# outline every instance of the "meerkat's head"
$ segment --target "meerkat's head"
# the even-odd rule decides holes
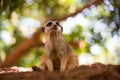
[[[43,24],[42,31],[46,33],[46,34],[53,33],[62,33],[63,29],[61,25],[60,26],[59,22],[55,21],[47,21],[44,25]]]

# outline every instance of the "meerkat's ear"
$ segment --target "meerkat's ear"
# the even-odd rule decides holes
[[[63,33],[63,27],[61,25],[61,30]]]
[[[43,30],[46,28],[42,27],[42,32],[46,32]]]

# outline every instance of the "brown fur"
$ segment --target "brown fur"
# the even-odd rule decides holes
[[[45,32],[46,42],[45,41],[46,54],[44,54],[41,58],[41,66],[39,68],[43,70],[55,71],[56,70],[62,71],[75,69],[76,68],[79,66],[78,57],[78,56],[71,46],[66,42],[62,33],[62,26],[56,21],[50,21],[46,22],[43,26],[43,31]]]

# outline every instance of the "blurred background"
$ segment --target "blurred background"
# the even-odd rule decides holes
[[[44,44],[45,40],[44,35],[40,30],[40,29],[42,25],[45,21],[50,19],[59,21],[60,23],[63,27],[63,34],[65,35],[66,41],[70,43],[73,48],[75,49],[79,56],[79,61],[81,65],[86,64],[91,64],[95,62],[100,62],[106,64],[120,64],[120,0],[0,0],[0,66],[4,67],[15,66],[30,67],[33,65],[39,65],[40,63],[40,56],[45,53]]]

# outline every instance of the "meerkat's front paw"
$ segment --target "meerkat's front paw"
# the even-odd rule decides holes
[[[32,66],[32,70],[35,71],[43,71],[43,70],[36,66]]]

